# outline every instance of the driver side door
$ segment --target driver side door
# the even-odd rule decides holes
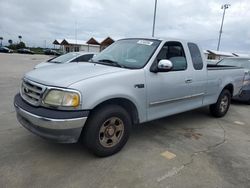
[[[166,43],[162,48],[158,55],[153,64],[157,66],[160,60],[164,59],[168,59],[172,62],[173,66],[172,70],[165,72],[158,72],[156,73],[148,71],[146,74],[147,86],[147,99],[148,107],[147,114],[148,120],[152,120],[177,113],[185,111],[191,108],[189,98],[192,94],[192,90],[190,86],[190,80],[191,72],[188,65],[186,58],[185,52],[183,46],[180,42],[171,41]]]

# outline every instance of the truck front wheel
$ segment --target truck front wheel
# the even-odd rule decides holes
[[[212,105],[210,105],[210,110],[211,114],[215,117],[223,117],[227,112],[230,106],[231,102],[231,94],[229,90],[225,89],[221,92],[221,93],[216,103]]]
[[[87,123],[83,133],[83,140],[85,144],[91,152],[100,157],[104,157],[109,156],[116,153],[121,150],[126,143],[129,137],[132,122],[130,116],[126,110],[120,106],[116,105],[105,105],[94,110],[90,116]]]

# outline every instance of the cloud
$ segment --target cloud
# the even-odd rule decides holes
[[[10,38],[14,41],[18,41],[17,35],[22,35],[25,42],[32,46],[43,46],[45,39],[49,45],[55,38],[75,38],[75,28],[77,28],[77,39],[86,40],[91,37],[103,38],[109,36],[116,38],[129,37],[150,37],[152,32],[152,25],[154,0],[93,0],[89,1],[85,0],[21,0],[9,0],[7,1],[0,1],[0,35],[4,37],[5,44]],[[182,38],[197,41],[206,49],[216,49],[223,10],[219,9],[223,3],[228,3],[228,1],[220,0],[212,0],[208,1],[200,0],[158,0],[156,27],[155,33],[156,37],[167,37]],[[250,10],[250,5],[247,0],[241,0],[237,1],[231,1],[231,6],[226,12],[221,43],[221,50],[225,51],[244,52],[250,53]]]

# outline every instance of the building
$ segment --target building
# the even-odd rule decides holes
[[[102,41],[100,44],[100,51],[104,50],[104,49],[113,43],[114,41],[112,38],[108,37],[103,40]]]
[[[102,42],[100,42],[96,39],[92,37],[90,39],[86,41],[82,40],[66,39],[60,40],[62,39],[57,39],[52,43],[56,46],[57,45],[59,45],[59,49],[64,53],[73,52],[83,51],[90,52],[99,52],[101,51],[114,42],[114,40],[110,37],[105,38],[104,40],[99,40]]]
[[[52,44],[54,45],[54,49],[59,49],[60,51],[64,51],[62,49],[61,42],[64,40],[62,39],[58,39],[54,40]]]
[[[209,53],[207,50],[203,50],[203,52],[206,60],[207,58],[208,60],[208,55]]]
[[[90,52],[88,51],[95,52],[99,52],[100,46],[98,45],[92,44],[88,44],[87,41],[79,40],[68,39],[64,39],[61,43],[62,48],[64,53],[73,52],[83,51]]]

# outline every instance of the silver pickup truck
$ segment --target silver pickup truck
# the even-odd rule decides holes
[[[108,156],[120,151],[127,141],[133,124],[138,124],[167,116],[210,105],[211,114],[216,117],[222,117],[227,113],[232,97],[238,94],[242,86],[244,70],[240,68],[228,66],[207,65],[197,44],[188,41],[168,39],[127,38],[116,42],[94,57],[90,62],[66,64],[59,66],[51,66],[46,68],[33,70],[25,75],[22,81],[20,92],[15,96],[14,103],[18,121],[26,128],[35,134],[47,139],[62,143],[73,143],[81,140],[97,156]]]

